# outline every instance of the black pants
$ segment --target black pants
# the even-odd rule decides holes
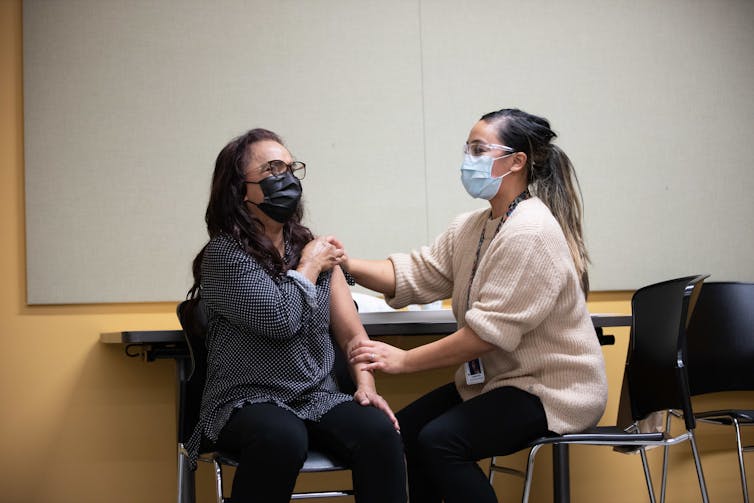
[[[233,482],[231,498],[234,503],[289,503],[300,468],[304,463],[309,446],[331,453],[351,468],[356,502],[361,503],[406,502],[406,472],[401,438],[383,412],[375,408],[362,406],[355,402],[346,402],[335,407],[316,422],[302,420],[292,413],[270,403],[248,405],[234,412],[220,435],[215,447],[237,457],[239,463]]]
[[[488,503],[497,503],[496,496],[485,474],[476,461],[496,455],[505,455],[523,449],[529,441],[549,433],[544,409],[538,397],[513,387],[498,388],[463,402],[454,385],[450,383],[429,393],[397,413],[406,450],[410,499],[411,503]]]

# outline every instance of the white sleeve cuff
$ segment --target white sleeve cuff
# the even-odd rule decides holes
[[[317,304],[316,287],[308,278],[297,271],[292,269],[291,269],[286,272],[286,276],[292,279],[304,295],[306,302],[310,308],[315,309],[317,308]]]

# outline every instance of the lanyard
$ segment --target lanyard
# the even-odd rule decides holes
[[[467,304],[466,310],[468,311],[470,307],[470,293],[472,284],[475,277],[480,259],[481,249],[485,238],[486,224],[482,229],[482,230],[476,251],[475,259],[468,284],[466,304]],[[510,216],[520,202],[529,198],[530,196],[528,189],[526,189],[517,196],[510,204],[505,214],[501,219],[494,232],[492,239],[494,239],[503,224]]]

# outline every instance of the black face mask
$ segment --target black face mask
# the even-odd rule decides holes
[[[279,175],[270,176],[257,183],[259,185],[264,195],[264,199],[262,203],[258,204],[248,201],[247,202],[258,206],[267,216],[280,223],[285,223],[295,213],[302,195],[302,187],[300,181],[291,174],[289,170]],[[257,182],[245,182],[248,183],[255,183]]]

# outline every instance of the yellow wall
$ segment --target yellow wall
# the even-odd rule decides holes
[[[177,329],[173,303],[29,307],[25,301],[22,58],[21,0],[0,0],[0,237],[0,277],[4,282],[0,290],[0,334],[2,361],[0,368],[0,501],[12,503],[85,502],[163,502],[175,499],[174,412],[173,366],[171,361],[146,362],[125,357],[121,347],[99,344],[99,333],[131,329]],[[615,454],[604,448],[572,449],[572,492],[574,501],[634,502],[644,500],[642,477],[638,457]],[[733,446],[728,430],[700,427],[699,434],[712,501],[737,501],[740,497],[735,459],[729,450]],[[380,377],[380,387],[394,407],[399,408],[418,394],[449,379],[449,368],[414,376]],[[673,460],[668,501],[698,501],[698,491],[685,446],[681,446]],[[605,421],[614,419],[627,339],[627,329],[615,330],[619,344],[605,348],[610,378],[611,400]],[[630,292],[595,293],[590,304],[591,311],[628,312]],[[549,455],[543,452],[538,466],[533,501],[544,502],[551,496]],[[507,502],[519,499],[520,482],[499,475],[496,487]],[[200,479],[200,502],[212,500],[205,473]],[[417,340],[396,339],[397,344],[414,344]]]

